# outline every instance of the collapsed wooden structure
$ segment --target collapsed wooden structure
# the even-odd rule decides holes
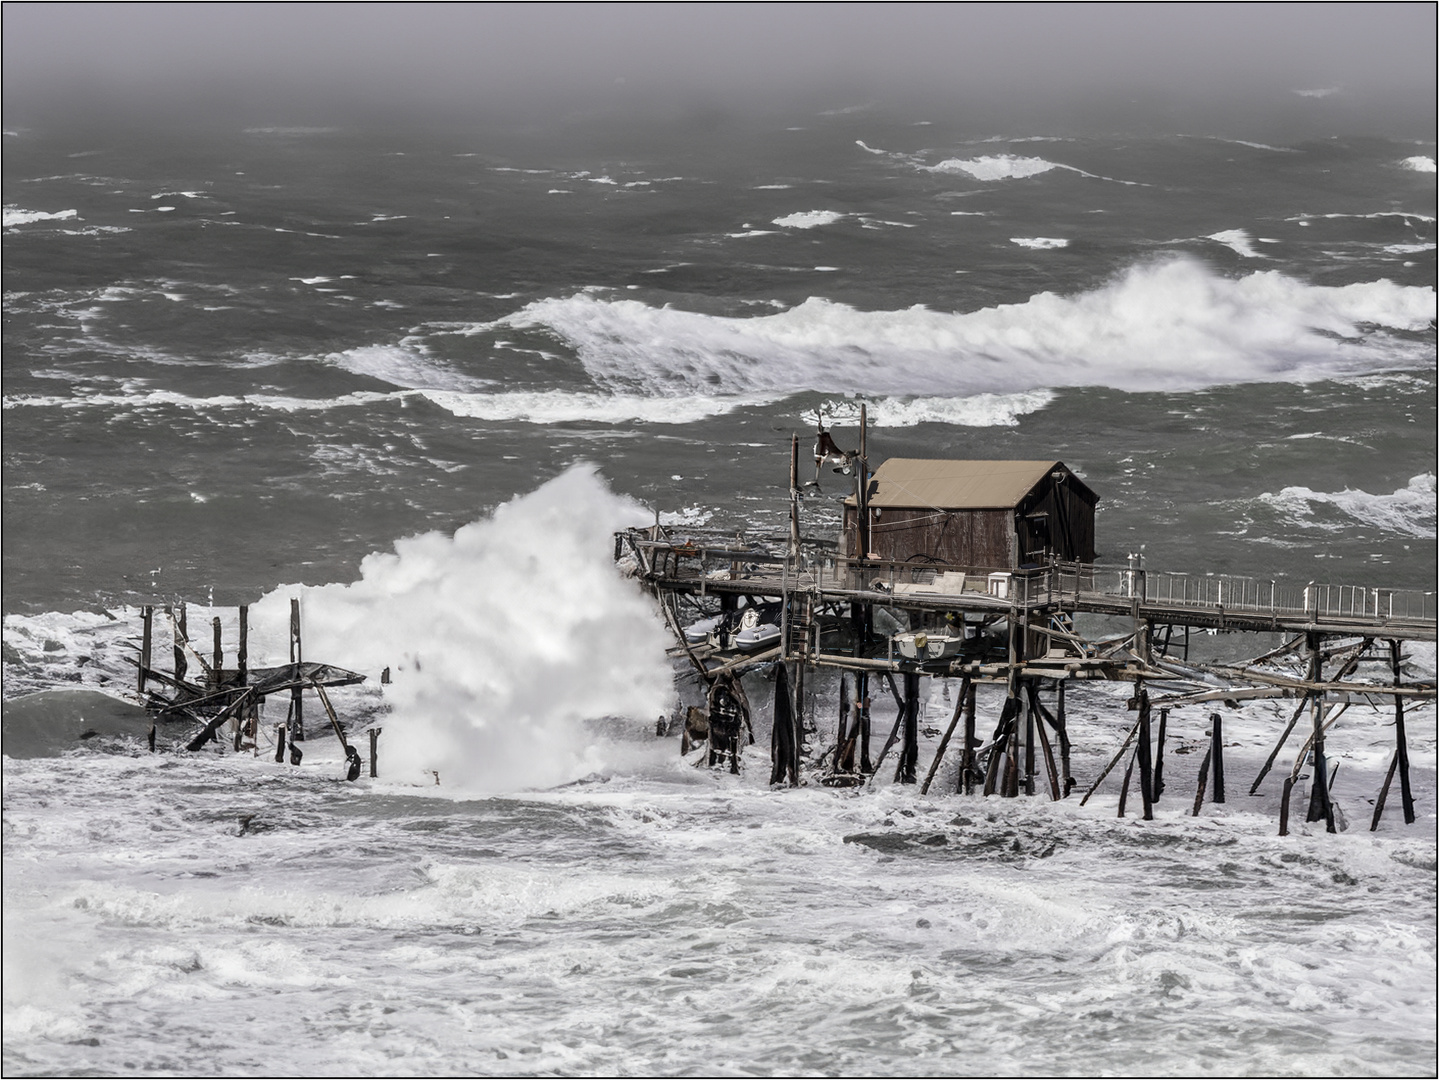
[[[1376,829],[1396,775],[1406,824],[1415,820],[1405,725],[1405,705],[1435,700],[1435,683],[1403,678],[1402,643],[1436,638],[1436,593],[1264,581],[1230,575],[1153,573],[1134,554],[1121,569],[1093,562],[1093,492],[1060,462],[995,462],[989,478],[982,462],[901,461],[869,471],[862,406],[860,448],[842,452],[822,425],[815,449],[816,471],[831,461],[856,479],[838,542],[802,535],[798,438],[791,439],[790,536],[746,544],[731,531],[687,529],[682,537],[660,525],[616,534],[616,553],[652,595],[697,676],[708,689],[764,665],[777,665],[770,782],[797,785],[805,772],[832,787],[868,783],[897,745],[896,782],[919,782],[918,713],[922,678],[959,678],[954,712],[920,787],[927,793],[952,742],[957,745],[959,792],[1013,797],[1042,785],[1055,800],[1073,792],[1065,688],[1090,679],[1133,683],[1134,722],[1114,757],[1080,798],[1086,802],[1121,763],[1119,813],[1124,814],[1135,773],[1145,819],[1164,790],[1164,750],[1171,710],[1281,698],[1297,704],[1249,792],[1257,793],[1303,720],[1305,733],[1282,785],[1279,833],[1288,833],[1292,792],[1308,776],[1310,795],[1305,818],[1336,829],[1325,737],[1351,703],[1393,701],[1396,747],[1370,823]],[[781,628],[774,646],[747,654],[724,648],[727,637],[692,645],[683,627],[696,618],[727,619],[764,605],[778,606]],[[804,682],[825,668],[840,673],[840,715],[835,742],[806,761],[802,750],[813,719],[804,715]],[[1199,662],[1188,655],[1194,629],[1281,635],[1282,644],[1242,663]],[[1226,800],[1221,712],[1212,712],[1194,807]],[[974,688],[985,683],[1004,687],[1003,705],[991,734],[978,732]],[[871,741],[872,692],[887,690],[899,711],[877,755]],[[1087,638],[1078,628],[1083,621],[1121,625],[1120,632]],[[731,768],[738,768],[739,742],[726,738]],[[963,551],[986,559],[955,561]],[[1302,674],[1283,669],[1302,659]]]
[[[366,676],[334,665],[303,661],[299,600],[290,600],[289,663],[277,667],[251,668],[248,663],[249,605],[240,605],[235,667],[226,669],[220,617],[211,618],[212,646],[208,657],[196,649],[189,636],[187,604],[145,605],[141,608],[142,636],[139,644],[137,694],[151,714],[149,749],[155,752],[159,721],[186,721],[196,728],[185,747],[192,752],[219,740],[220,729],[225,728],[234,751],[259,751],[261,708],[267,697],[284,695],[288,704],[286,719],[274,726],[275,762],[284,762],[288,743],[290,764],[299,765],[304,754],[299,744],[305,741],[304,694],[314,692],[346,756],[348,780],[359,777],[364,760],[348,740],[328,694],[328,689],[362,683]],[[153,666],[157,606],[169,628],[173,665],[169,674]],[[376,775],[377,730],[371,729],[370,776]],[[198,667],[197,675],[190,675],[191,660]]]

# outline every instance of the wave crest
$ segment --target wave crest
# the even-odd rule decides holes
[[[1385,330],[1422,331],[1435,317],[1435,291],[1381,280],[1344,286],[1313,286],[1273,270],[1225,279],[1191,258],[1139,265],[1098,289],[1068,297],[1046,292],[1019,303],[960,313],[935,312],[920,306],[894,311],[865,311],[816,297],[782,313],[744,318],[720,317],[585,294],[537,301],[485,328],[545,329],[570,345],[597,387],[610,393],[668,397],[702,394],[780,396],[807,390],[885,395],[948,396],[1014,392],[1060,386],[1109,386],[1126,390],[1178,390],[1260,381],[1304,381],[1429,361],[1432,345],[1400,340]]]

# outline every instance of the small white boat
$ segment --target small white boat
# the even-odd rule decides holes
[[[907,659],[923,661],[937,660],[953,656],[959,652],[964,640],[962,632],[939,632],[913,631],[894,635],[893,640],[900,655]]]
[[[742,652],[748,653],[760,651],[778,644],[781,636],[781,628],[775,622],[762,622],[759,611],[754,608],[746,609],[741,618],[739,632],[733,637],[734,647]]]
[[[683,629],[684,636],[686,643],[692,646],[705,644],[716,630],[725,616],[721,614],[690,624]]]

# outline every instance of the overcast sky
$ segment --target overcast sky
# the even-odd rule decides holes
[[[1432,4],[1074,4],[631,5],[65,4],[6,3],[4,7],[3,80],[7,123],[40,113],[169,101],[267,109],[281,102],[318,108],[502,108],[593,99],[687,97],[722,105],[773,104],[846,94],[883,99],[943,98],[963,94],[1030,102],[1143,95],[1224,100],[1335,90],[1333,97],[1434,113],[1436,7]]]

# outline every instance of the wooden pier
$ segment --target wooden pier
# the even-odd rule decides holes
[[[1106,769],[1088,787],[1084,800],[1127,758],[1120,790],[1121,814],[1136,770],[1144,817],[1163,788],[1163,751],[1169,712],[1186,707],[1230,707],[1257,699],[1294,698],[1297,707],[1250,791],[1257,792],[1303,718],[1309,720],[1284,786],[1279,832],[1288,832],[1289,805],[1295,785],[1310,779],[1307,818],[1335,829],[1325,754],[1325,735],[1350,704],[1393,704],[1396,736],[1394,755],[1372,819],[1376,829],[1393,779],[1399,777],[1405,822],[1413,822],[1404,709],[1435,700],[1435,682],[1404,679],[1401,662],[1404,642],[1436,640],[1436,593],[1149,570],[1137,554],[1117,568],[1065,556],[1093,549],[1082,515],[1098,499],[1058,462],[995,462],[1000,481],[987,481],[982,462],[902,462],[885,508],[884,472],[871,473],[864,447],[846,455],[821,426],[815,466],[838,461],[857,478],[839,539],[803,536],[798,438],[791,442],[790,535],[748,544],[721,530],[631,529],[616,535],[616,556],[655,597],[677,645],[705,687],[738,686],[743,671],[778,663],[771,782],[798,784],[804,771],[827,785],[867,784],[898,744],[897,783],[919,781],[917,714],[921,678],[960,679],[956,709],[922,783],[927,792],[952,742],[960,757],[958,791],[1013,796],[1043,790],[1056,799],[1067,797],[1079,782],[1070,773],[1065,692],[1077,680],[1132,682],[1133,727]],[[806,724],[803,685],[823,668],[840,675],[841,715],[835,744],[810,763],[799,761]],[[1279,635],[1279,644],[1239,663],[1190,659],[1194,631]],[[1221,713],[1214,712],[1194,810],[1226,799]],[[746,611],[779,612],[774,644],[750,653],[736,648],[738,618]],[[871,688],[888,691],[899,711],[879,754],[871,754]],[[1006,694],[992,733],[982,740],[976,730],[974,687],[1001,684]],[[1008,557],[977,565],[944,561],[936,547],[959,542]],[[989,491],[974,506],[936,501],[937,479]],[[715,728],[735,769],[741,745],[731,709]],[[704,643],[687,643],[685,626],[712,619],[717,627]],[[691,709],[690,738],[704,728],[703,710]],[[888,546],[875,536],[881,520],[891,529]],[[921,544],[907,553],[901,542],[917,534]]]

